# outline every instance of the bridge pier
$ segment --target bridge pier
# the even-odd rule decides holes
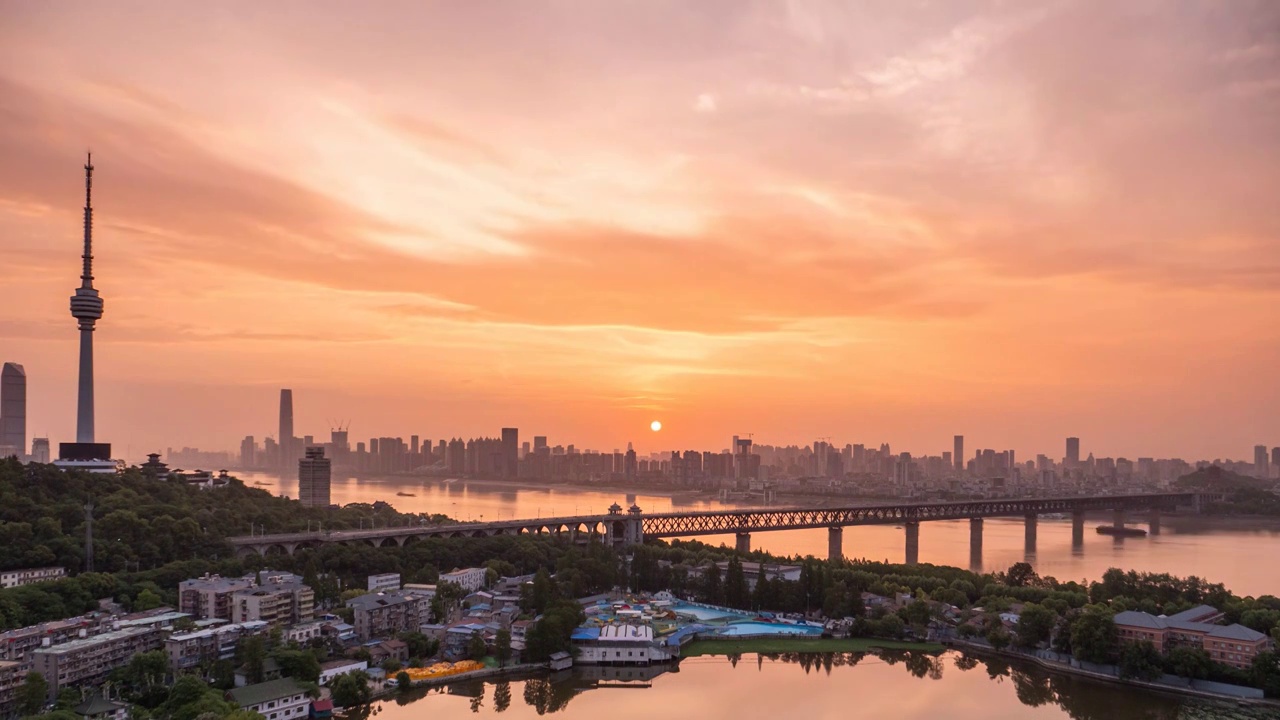
[[[1034,556],[1036,551],[1038,524],[1038,516],[1034,513],[1027,513],[1024,518],[1024,554],[1029,557]]]
[[[1113,511],[1113,524],[1116,529],[1123,529],[1126,524],[1126,510],[1123,508],[1118,508]]]
[[[970,569],[976,572],[980,572],[982,568],[984,519],[980,517],[970,518]]]
[[[1161,513],[1159,508],[1151,508],[1148,521],[1150,535],[1159,535],[1161,531]]]
[[[904,524],[905,532],[905,564],[910,565],[918,564],[919,558],[919,522],[913,521],[909,521]]]
[[[843,528],[838,526],[828,527],[828,557],[829,561],[837,561],[843,559]]]
[[[1072,548],[1079,548],[1083,547],[1084,539],[1084,532],[1086,515],[1084,511],[1078,510],[1072,512]]]
[[[751,552],[750,545],[750,533],[744,532],[738,532],[736,535],[736,552],[743,555],[749,554]]]

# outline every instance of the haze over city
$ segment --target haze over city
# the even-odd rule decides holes
[[[1273,189],[1280,186],[1280,7],[1268,2],[1218,4],[902,3],[531,3],[518,5],[381,3],[374,12],[336,4],[202,7],[153,3],[49,5],[1,2],[0,14],[0,355],[27,368],[27,434],[73,439],[77,334],[67,314],[67,292],[79,268],[84,150],[94,150],[95,276],[108,305],[96,332],[98,432],[132,454],[181,444],[231,450],[244,434],[274,431],[279,387],[295,388],[298,434],[325,435],[333,419],[350,421],[353,435],[474,436],[511,426],[591,448],[722,448],[735,433],[782,445],[826,436],[936,453],[962,433],[975,445],[1057,454],[1069,434],[1100,455],[1247,458],[1252,446],[1279,438],[1280,228]]]

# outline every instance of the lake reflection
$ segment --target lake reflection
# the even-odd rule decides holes
[[[1077,720],[1238,720],[1266,717],[1258,711],[1047,674],[1036,666],[983,660],[951,651],[942,655],[899,651],[879,653],[808,653],[689,658],[670,668],[581,668],[554,676],[496,682],[472,682],[408,694],[376,704],[368,714],[383,720],[431,717],[446,720],[476,715],[526,719],[547,715],[571,719],[648,720],[655,717],[716,719],[881,717],[905,720],[994,720],[1032,718],[1073,718]]]

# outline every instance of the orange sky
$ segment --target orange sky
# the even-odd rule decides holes
[[[495,434],[504,423],[590,448],[726,448],[730,434],[754,432],[758,442],[805,443],[822,436],[938,454],[959,431],[970,445],[1060,455],[1065,434],[1100,455],[1249,458],[1253,444],[1280,445],[1280,6],[1264,0],[1225,3],[717,2],[380,3],[359,11],[351,3],[0,3],[0,360],[24,363],[30,382],[29,434],[68,440],[74,425],[75,326],[66,301],[77,283],[84,149],[95,151],[96,280],[107,306],[97,332],[98,434],[132,455],[173,444],[230,449],[244,433],[273,434],[278,387],[295,388],[298,433],[325,434],[329,417],[350,419],[353,436]]]

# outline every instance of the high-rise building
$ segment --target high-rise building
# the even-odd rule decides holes
[[[1280,446],[1271,448],[1271,461],[1272,465],[1276,466],[1279,473],[1280,471]]]
[[[1261,479],[1267,479],[1270,475],[1269,469],[1268,450],[1265,445],[1256,445],[1254,449],[1254,462],[1255,468],[1254,470],[1255,476]]]
[[[26,377],[24,367],[18,363],[6,362],[0,372],[0,455],[23,455],[26,445]]]
[[[510,478],[517,477],[519,451],[518,428],[501,428],[501,440],[503,463],[503,476]]]
[[[953,441],[953,451],[952,456],[956,472],[963,472],[964,468],[964,435],[955,435]]]
[[[255,467],[255,458],[256,442],[254,436],[248,435],[242,441],[240,447],[240,468],[247,469]]]
[[[1069,468],[1074,468],[1078,466],[1080,462],[1080,441],[1078,437],[1067,437],[1066,442],[1065,465]]]
[[[292,389],[281,389],[280,394],[279,421],[279,431],[278,442],[280,450],[280,466],[283,471],[290,468],[295,459],[294,455],[296,451],[293,447],[294,430],[293,417]]]
[[[305,452],[305,457],[299,460],[299,500],[304,506],[315,507],[328,507],[331,503],[330,497],[331,479],[331,461],[324,456],[324,449],[320,447],[308,447]]]
[[[50,463],[51,457],[51,453],[50,442],[48,438],[33,438],[32,442],[30,462],[45,464]]]

